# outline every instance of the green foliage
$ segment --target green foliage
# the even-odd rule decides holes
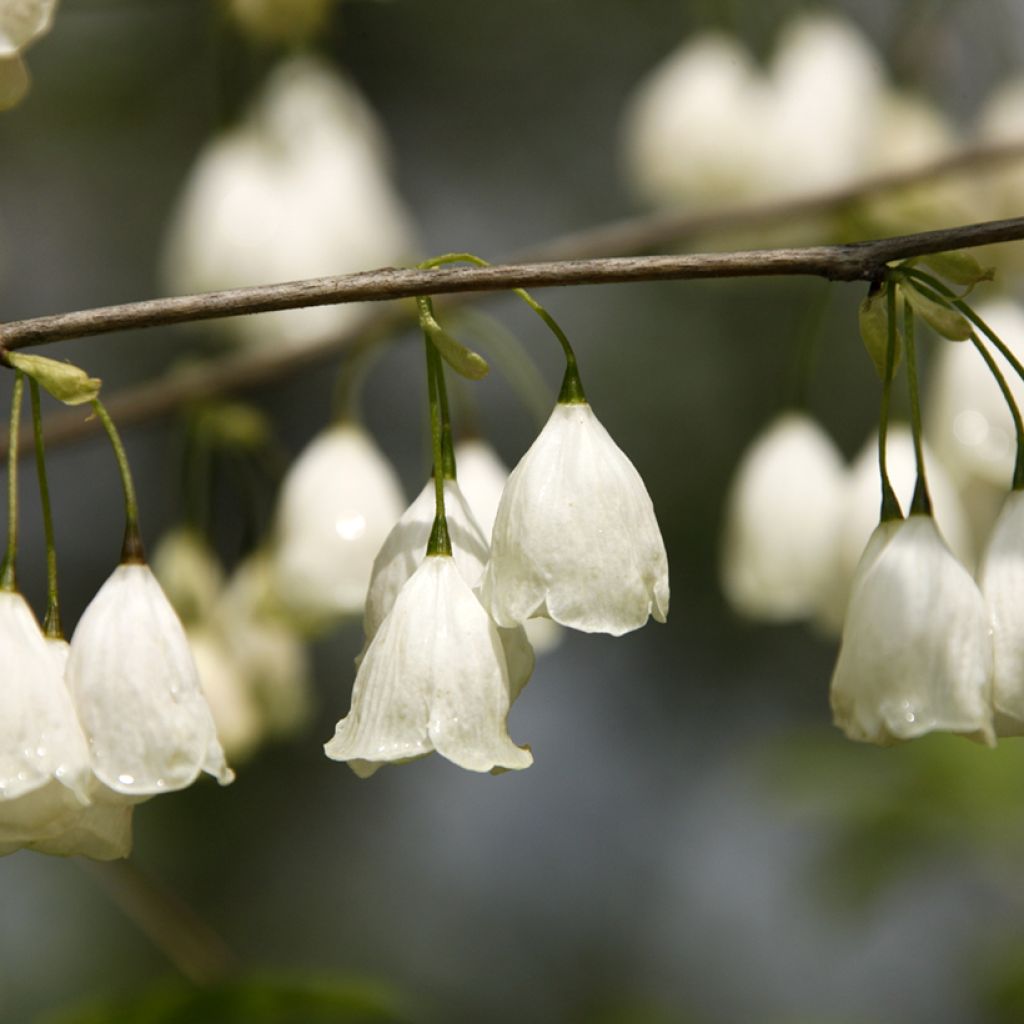
[[[202,987],[180,981],[159,983],[128,998],[116,998],[62,1011],[46,1019],[44,1024],[403,1024],[413,1019],[407,1012],[398,1008],[398,1000],[386,990],[365,982],[321,977],[274,975],[259,975]]]

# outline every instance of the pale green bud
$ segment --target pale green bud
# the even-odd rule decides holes
[[[915,312],[920,316],[940,335],[953,341],[964,341],[972,335],[972,325],[960,312],[930,298],[919,291],[910,282],[904,282],[901,286],[901,291]]]
[[[13,352],[7,354],[6,361],[12,366],[34,380],[55,398],[67,405],[80,405],[94,401],[100,395],[101,379],[91,377],[82,369],[70,363],[36,355]]]

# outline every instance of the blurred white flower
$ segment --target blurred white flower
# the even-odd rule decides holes
[[[979,582],[990,612],[993,631],[994,665],[993,699],[997,736],[1024,736],[1024,493],[1014,490],[1007,497],[993,529],[980,571]]]
[[[287,613],[310,625],[361,612],[366,599],[374,558],[405,506],[397,475],[364,429],[350,422],[332,426],[313,440],[292,465],[282,485],[277,509],[274,556],[274,588]]]
[[[144,564],[122,564],[113,572],[86,609],[73,635],[66,680],[90,746],[94,771],[101,782],[117,792],[144,796],[182,788],[194,782],[200,771],[207,771],[225,785],[234,777],[226,765],[209,706],[205,700],[184,629],[150,569]]]
[[[872,535],[857,571],[844,624],[840,650],[830,689],[834,720],[850,739],[884,745],[936,731],[958,732],[993,746],[995,739],[992,720],[992,644],[987,606],[974,580],[950,552],[930,516],[912,515],[906,520],[883,522]]]
[[[845,470],[839,450],[817,422],[801,412],[786,412],[774,420],[746,451],[736,471],[727,500],[721,571],[724,592],[735,610],[752,617],[780,621],[812,616],[828,583],[845,482]]]
[[[165,275],[171,289],[182,292],[215,290],[366,270],[405,261],[414,247],[408,218],[389,181],[384,143],[375,117],[355,89],[330,66],[308,57],[295,57],[277,67],[242,125],[212,141],[197,159],[173,217],[165,257]],[[366,308],[351,304],[333,304],[216,321],[212,324],[247,342],[301,346],[331,337],[358,322]]]
[[[59,831],[66,815],[88,805],[92,772],[87,745],[65,685],[57,659],[52,656],[35,617],[21,594],[0,590],[0,648],[3,652],[3,713],[0,717],[0,851],[7,853],[24,846],[35,839],[48,837]]]
[[[233,657],[231,649],[217,631],[210,627],[194,626],[186,631],[204,697],[212,714],[218,738],[227,757],[234,763],[241,763],[251,755],[262,738],[263,729],[258,710],[250,693],[245,677]]]
[[[817,625],[828,633],[838,633],[841,629],[855,574],[867,542],[878,523],[881,501],[881,485],[879,468],[877,435],[872,435],[865,443],[846,476],[839,505],[835,544],[826,569],[825,583],[815,619]],[[973,567],[975,551],[968,519],[956,488],[942,462],[926,443],[924,449],[926,472],[936,523],[956,557],[966,566]],[[891,423],[887,435],[887,466],[891,484],[904,512],[909,510],[916,482],[917,472],[912,435],[908,424]]]
[[[463,578],[452,557],[428,555],[409,579],[365,653],[355,680],[350,713],[338,723],[335,735],[324,747],[330,758],[347,762],[358,776],[368,777],[384,763],[408,761],[435,751],[461,767],[477,772],[528,767],[534,761],[529,750],[516,746],[507,734],[506,718],[511,701],[508,668],[497,628]]]
[[[185,525],[167,531],[156,545],[151,560],[152,570],[179,617],[187,624],[204,620],[211,614],[224,584],[224,573],[218,558],[198,531]]]
[[[293,44],[307,41],[313,37],[325,26],[331,7],[338,0],[227,0],[228,9],[232,17],[244,32],[256,40],[270,43]]]
[[[49,31],[57,4],[57,0],[4,0],[0,5],[0,57],[6,58],[15,56],[39,36]]]
[[[640,83],[627,111],[624,130],[625,155],[629,177],[639,196],[651,204],[681,207],[748,198],[761,192],[766,143],[764,125],[768,99],[766,87],[747,53],[726,35],[710,34],[689,39]]]
[[[481,598],[499,625],[509,627],[538,614],[575,629],[619,635],[643,626],[650,615],[664,622],[670,605],[667,556],[650,497],[637,470],[597,419],[588,403],[558,403],[542,431],[509,477],[493,528],[491,556],[481,585]]]
[[[284,736],[292,733],[307,721],[312,701],[309,659],[304,644],[279,616],[273,589],[273,572],[271,559],[266,552],[258,551],[248,557],[234,570],[218,602],[214,620],[259,709],[263,729],[268,736]]]
[[[375,559],[364,614],[365,650],[390,612],[402,588],[423,561],[435,518],[435,488],[432,478],[392,529]],[[488,543],[456,481],[444,480],[446,516],[454,563],[469,587],[474,590],[480,582],[490,553]],[[522,627],[498,628],[508,666],[511,699],[515,700],[531,676],[535,665],[534,652]]]

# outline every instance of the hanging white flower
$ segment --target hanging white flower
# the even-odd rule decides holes
[[[52,658],[35,617],[20,594],[0,590],[0,648],[3,652],[2,714],[0,718],[0,851],[7,852],[23,847],[33,839],[54,833],[66,812],[79,809],[89,803],[90,770],[88,749],[56,660]]]
[[[650,497],[635,467],[608,434],[586,402],[558,403],[536,440],[509,477],[494,525],[491,556],[481,587],[481,598],[499,625],[509,627],[541,614],[571,628],[620,635],[644,625],[650,615],[664,622],[670,605],[667,557]]]
[[[462,768],[478,772],[529,767],[533,759],[529,750],[516,746],[507,734],[506,718],[511,701],[508,667],[497,628],[463,578],[452,557],[428,555],[409,579],[367,649],[355,679],[350,713],[338,723],[335,735],[324,747],[330,758],[347,762],[356,774],[366,778],[383,764],[410,760],[435,751]]]
[[[250,691],[268,736],[283,736],[292,733],[306,722],[312,709],[311,672],[306,648],[294,631],[281,619],[273,589],[273,571],[270,557],[266,552],[258,551],[247,558],[234,570],[217,604],[214,621]]]
[[[374,558],[404,508],[404,500],[394,471],[364,429],[350,423],[335,425],[315,438],[293,463],[282,485],[276,519],[274,558],[275,587],[283,607],[294,616],[312,624],[361,611],[366,598]]]
[[[825,581],[815,618],[816,625],[828,634],[838,634],[841,629],[855,573],[865,547],[878,521],[881,499],[877,435],[872,435],[865,443],[846,475],[839,505],[835,543],[825,566]],[[974,565],[974,545],[966,513],[957,491],[943,463],[926,443],[924,449],[926,470],[936,523],[952,551],[962,564],[969,567]],[[903,510],[909,510],[917,476],[913,442],[909,425],[893,422],[888,429],[887,464],[890,481]]]
[[[152,570],[179,617],[186,623],[203,621],[211,614],[224,584],[224,572],[216,555],[198,531],[185,525],[166,532],[155,547],[151,561]]]
[[[101,782],[119,793],[148,795],[188,787],[203,770],[225,784],[232,780],[199,679],[184,629],[150,569],[145,564],[122,564],[113,572],[86,609],[73,635],[66,679],[89,743],[94,771]]]
[[[994,651],[993,700],[997,735],[1002,736],[1024,735],[1024,493],[1015,489],[1008,495],[994,526],[982,564],[979,582],[991,615]]]
[[[0,57],[14,57],[35,39],[49,30],[57,4],[57,0],[5,0],[0,5]]]
[[[840,650],[830,689],[834,721],[851,739],[885,745],[936,731],[960,733],[991,745],[995,742],[992,718],[992,681],[993,659],[988,610],[975,581],[950,552],[931,517],[913,514],[906,520],[884,523],[873,533],[856,574],[844,625]]]
[[[309,57],[295,57],[276,67],[242,125],[210,142],[196,161],[172,221],[165,258],[165,275],[171,288],[178,292],[205,291],[353,272],[407,261],[413,247],[409,219],[388,178],[385,145],[376,118],[354,87],[329,65]],[[210,322],[212,328],[223,330],[238,340],[257,344],[302,346],[329,338],[354,325],[365,315],[365,305],[333,304]]]
[[[364,614],[364,634],[368,645],[393,607],[402,588],[424,559],[435,516],[435,485],[431,479],[390,532],[374,562]],[[489,546],[456,480],[444,480],[446,517],[454,562],[469,587],[474,590],[480,582],[489,556]],[[535,665],[534,652],[523,629],[519,626],[498,629],[508,665],[512,700],[516,698],[531,676]]]
[[[721,568],[723,590],[735,610],[755,618],[784,621],[807,617],[814,612],[827,585],[845,484],[845,469],[839,449],[815,420],[800,412],[786,412],[774,420],[746,451],[738,467],[727,498]]]

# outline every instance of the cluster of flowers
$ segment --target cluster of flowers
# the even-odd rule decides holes
[[[462,767],[476,771],[523,768],[533,762],[531,752],[512,743],[505,722],[510,707],[533,671],[534,654],[523,626],[533,617],[544,617],[569,628],[618,635],[642,626],[650,615],[663,622],[669,606],[667,558],[650,499],[636,469],[607,433],[584,400],[557,404],[546,426],[506,481],[503,467],[480,441],[457,446],[454,459],[461,471],[442,480],[450,553],[426,554],[436,525],[436,485],[431,480],[404,513],[395,513],[400,493],[389,466],[360,427],[348,422],[332,427],[300,456],[283,484],[277,523],[273,576],[279,597],[303,619],[315,622],[362,609],[365,638],[349,710],[325,751],[365,778],[385,763],[410,760],[435,750]],[[459,484],[467,482],[472,501]]]
[[[859,29],[834,14],[801,15],[781,30],[771,64],[762,70],[742,44],[722,33],[691,36],[638,86],[624,124],[626,166],[638,197],[655,206],[700,209],[712,204],[773,199],[842,187],[856,178],[908,168],[950,153],[961,142],[952,123],[925,99],[895,89],[886,81],[883,57]],[[935,214],[968,221],[1011,215],[1020,208],[1021,190],[1019,169],[986,177],[983,188],[968,180],[928,185],[870,201],[859,210],[884,230],[898,231],[936,220]],[[978,114],[976,136],[979,142],[1019,141],[1024,131],[1024,81],[1012,80],[996,89]]]
[[[1008,405],[990,370],[970,345],[942,344],[959,370],[954,390],[948,364],[939,367],[932,425],[943,459],[922,444],[923,466],[917,463],[909,429],[890,429],[887,448],[889,481],[908,519],[883,508],[883,521],[876,527],[879,496],[875,438],[848,471],[834,445],[815,422],[802,413],[785,413],[752,445],[739,466],[728,500],[722,569],[725,592],[736,609],[753,617],[779,621],[808,618],[829,631],[843,629],[831,691],[835,722],[853,739],[884,745],[939,730],[959,733],[992,745],[997,736],[1024,735],[1024,496],[1017,488],[993,510],[983,482],[994,492],[994,471],[1008,479],[1014,469],[1014,425]],[[1024,314],[1002,299],[977,308],[980,318],[997,337],[1009,339],[1008,352],[1024,337]],[[1002,355],[993,359],[1012,392],[1023,393],[1019,378]],[[920,500],[924,478],[932,501]]]
[[[116,569],[85,610],[71,641],[45,636],[24,598],[11,588],[0,593],[0,646],[4,653],[4,708],[0,735],[0,853],[26,848],[61,855],[81,854],[102,860],[126,856],[131,848],[131,818],[134,805],[152,796],[190,786],[203,770],[225,784],[232,780],[180,621],[147,565],[128,560]]]

